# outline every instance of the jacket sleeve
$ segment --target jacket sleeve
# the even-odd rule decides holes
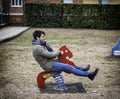
[[[38,47],[37,50],[38,54],[44,57],[49,58],[55,58],[59,55],[60,51],[58,50],[59,51],[50,52],[40,47]]]

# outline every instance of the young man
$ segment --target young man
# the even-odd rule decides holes
[[[88,71],[90,67],[90,65],[86,65],[88,66],[84,68],[83,67],[77,66],[74,67],[67,64],[61,63],[57,60],[57,56],[61,54],[62,53],[58,50],[59,51],[53,51],[53,49],[49,46],[45,40],[45,32],[43,31],[38,30],[34,32],[33,35],[34,40],[32,42],[33,46],[32,51],[33,49],[33,55],[35,59],[43,69],[47,72],[58,72],[58,74],[62,72],[62,71],[66,72],[70,72],[78,76],[82,76],[87,77],[91,80],[95,80],[94,79],[97,74],[99,69],[97,68],[92,72],[88,72]]]

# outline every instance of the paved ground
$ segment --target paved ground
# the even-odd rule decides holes
[[[28,29],[29,29],[29,27],[25,27],[15,26],[8,26],[10,27],[6,27],[0,28],[0,42],[8,40],[15,37],[19,35]]]

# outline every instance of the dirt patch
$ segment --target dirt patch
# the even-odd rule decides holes
[[[49,29],[41,28],[47,33],[46,37],[47,41],[51,44],[54,49],[58,49],[61,46],[65,44],[69,48],[70,48],[74,55],[73,60],[77,65],[81,65],[84,66],[88,64],[92,64],[91,65],[90,71],[93,71],[97,66],[100,70],[94,81],[91,81],[87,78],[75,76],[76,75],[70,74],[62,73],[64,77],[65,82],[69,89],[68,91],[62,92],[58,91],[54,91],[51,87],[55,85],[55,82],[53,78],[49,78],[46,82],[47,89],[42,89],[38,88],[36,80],[37,75],[43,70],[40,67],[34,59],[32,55],[31,44],[32,36],[32,32],[37,29],[33,29],[33,28],[27,31],[19,37],[11,41],[4,43],[3,42],[0,46],[0,54],[4,53],[3,57],[1,57],[5,60],[0,59],[1,64],[0,71],[0,99],[55,99],[120,99],[120,68],[119,70],[120,62],[120,58],[118,57],[110,57],[110,52],[112,47],[117,41],[120,36],[120,31],[116,30],[100,30],[72,29]],[[22,43],[20,43],[24,41],[26,42]],[[24,38],[25,40],[22,39]]]

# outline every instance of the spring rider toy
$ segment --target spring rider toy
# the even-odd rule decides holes
[[[58,61],[63,63],[68,64],[72,66],[75,66],[74,62],[70,61],[70,58],[74,57],[73,56],[72,52],[66,47],[66,45],[63,46],[58,49],[62,52],[62,53],[63,54],[58,56]],[[37,79],[37,83],[39,88],[45,88],[45,83],[46,79],[50,78],[48,77],[53,77],[53,75],[54,75],[58,72],[50,72],[42,71],[42,72],[38,74]],[[53,78],[56,80],[56,86],[59,87],[63,87],[64,86],[64,82],[62,76],[63,75],[55,75],[57,76]],[[69,74],[71,73],[69,72],[65,72]]]

